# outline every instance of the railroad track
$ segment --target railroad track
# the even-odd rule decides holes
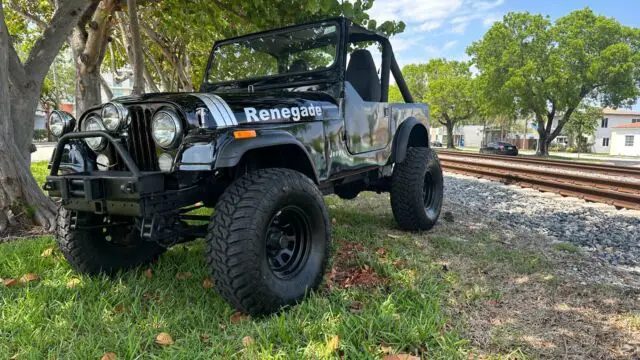
[[[593,164],[563,161],[479,154],[449,151],[437,151],[444,170],[452,172],[500,181],[507,184],[511,184],[583,199],[588,201],[609,204],[619,208],[640,209],[640,169],[629,168],[620,166]],[[601,177],[596,174],[614,176],[619,178]],[[560,173],[559,169],[571,171]]]

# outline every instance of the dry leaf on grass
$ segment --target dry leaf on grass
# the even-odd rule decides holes
[[[192,277],[192,273],[190,272],[179,272],[177,273],[176,274],[176,279],[182,281]]]
[[[48,257],[52,255],[54,250],[54,248],[52,247],[50,248],[48,248],[43,251],[40,256],[43,257]]]
[[[101,360],[117,360],[117,355],[113,352],[106,352],[101,358]]]
[[[334,352],[335,351],[339,348],[340,342],[339,336],[335,335],[337,336],[333,336],[327,343],[327,348],[330,352]]]
[[[252,345],[254,342],[253,338],[250,336],[245,336],[244,338],[243,336],[242,342],[245,347]]]
[[[34,281],[39,280],[39,277],[34,273],[28,273],[24,275],[20,280],[21,283],[28,283]]]
[[[124,310],[124,306],[123,304],[119,304],[114,307],[114,312],[117,313],[122,313]]]
[[[387,234],[387,236],[393,239],[399,239],[401,236],[393,234]]]
[[[80,284],[81,282],[82,281],[78,278],[72,278],[72,279],[68,281],[67,286],[68,288],[72,288]]]
[[[19,285],[19,283],[16,279],[8,278],[3,280],[3,285],[7,287],[11,287]]]
[[[147,268],[149,269],[145,270],[144,275],[147,279],[151,279],[153,277],[153,273],[151,268]]]
[[[377,249],[376,252],[379,256],[384,257],[386,254],[386,249],[382,247],[381,247]]]
[[[413,355],[404,353],[400,353],[400,354],[391,355],[387,355],[383,357],[383,360],[420,360],[420,357]]]
[[[200,334],[199,337],[201,342],[205,344],[209,344],[211,342],[210,340],[210,336],[207,334]]]
[[[362,302],[358,301],[354,301],[350,304],[349,308],[349,312],[357,314],[358,313],[361,313],[364,308],[364,304]]]
[[[155,340],[155,343],[159,345],[168,346],[166,345],[171,345],[174,343],[172,338],[171,337],[168,333],[163,332],[159,334],[158,334]]]
[[[332,218],[332,221],[331,221],[334,226],[337,222],[336,218]]]
[[[233,323],[237,323],[241,321],[247,320],[249,317],[249,316],[240,312],[235,312],[230,318],[230,322]]]
[[[213,288],[214,284],[210,279],[205,279],[203,282],[203,288],[208,289]]]

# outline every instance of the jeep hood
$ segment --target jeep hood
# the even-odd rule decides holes
[[[206,93],[202,92],[186,93],[154,93],[137,96],[122,97],[112,100],[126,105],[147,104],[164,104],[175,106],[186,116],[189,123],[201,128],[220,128],[255,123],[276,123],[321,120],[327,117],[337,117],[338,111],[337,101],[329,95],[321,92],[285,92],[274,93]]]

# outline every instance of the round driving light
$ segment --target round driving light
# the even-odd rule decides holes
[[[75,125],[75,120],[72,115],[66,112],[62,111],[54,110],[50,115],[48,120],[49,124],[49,128],[51,132],[55,137],[59,137],[72,130]]]
[[[158,165],[161,171],[165,172],[169,172],[172,170],[173,162],[173,157],[167,153],[163,153],[158,159]]]
[[[119,130],[122,126],[127,115],[127,110],[122,104],[116,103],[108,103],[103,106],[102,111],[102,121],[106,130],[111,132],[115,132]]]
[[[85,120],[82,124],[82,130],[87,132],[90,131],[100,131],[104,130],[102,123],[99,117],[95,115],[91,115],[90,117]],[[102,150],[106,144],[106,140],[101,137],[92,137],[90,138],[85,138],[86,143],[92,150],[97,151]]]
[[[182,132],[180,121],[177,115],[173,111],[167,110],[159,110],[154,116],[152,122],[152,135],[156,143],[161,147],[166,148],[170,148],[175,146]]]
[[[111,163],[109,157],[106,155],[101,153],[97,156],[96,161],[98,170],[103,171],[107,171],[111,168]]]
[[[64,121],[59,113],[55,112],[54,112],[50,114],[49,123],[49,127],[51,132],[54,136],[59,137],[63,135],[64,131]]]

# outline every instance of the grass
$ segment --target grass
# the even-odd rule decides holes
[[[208,359],[212,358],[279,359],[381,358],[387,354],[410,354],[429,359],[519,359],[542,358],[631,358],[623,345],[640,336],[640,323],[634,293],[582,285],[560,272],[560,268],[579,268],[583,252],[567,243],[548,244],[530,234],[512,234],[444,202],[454,213],[455,222],[441,221],[433,230],[421,234],[398,231],[391,214],[388,195],[363,193],[354,201],[343,201],[334,196],[324,198],[333,221],[333,257],[325,284],[301,304],[269,317],[244,319],[208,286],[204,286],[209,274],[204,261],[203,240],[172,248],[152,265],[150,275],[144,267],[111,278],[82,276],[70,268],[49,236],[0,244],[0,278],[18,279],[32,272],[38,279],[9,288],[0,284],[0,359],[84,359],[99,358],[111,351],[120,359]],[[154,343],[157,335],[164,332],[171,336],[175,344],[163,347]],[[41,182],[46,174],[46,163],[33,164],[34,176]]]
[[[12,287],[0,286],[0,359],[80,359],[99,358],[108,352],[114,352],[119,359],[148,358],[166,359],[255,358],[376,358],[388,353],[408,353],[442,359],[463,358],[467,347],[466,342],[445,311],[445,297],[451,283],[431,257],[419,249],[410,238],[394,239],[386,235],[393,225],[392,217],[378,218],[366,212],[356,212],[342,208],[340,199],[332,197],[326,199],[332,217],[337,219],[334,228],[334,259],[344,259],[339,255],[352,246],[358,246],[357,254],[345,264],[332,264],[347,273],[369,268],[383,280],[372,286],[324,286],[299,305],[272,316],[235,322],[234,310],[212,289],[202,286],[209,274],[204,261],[203,240],[172,248],[152,266],[152,276],[147,278],[144,268],[126,272],[112,278],[83,276],[74,271],[64,259],[50,236],[2,244],[0,250],[0,278],[18,279],[28,273],[37,274],[37,280]],[[174,340],[174,345],[162,347],[153,342],[161,331],[168,333]],[[46,163],[34,163],[33,172],[41,183],[46,173]],[[179,280],[176,273],[191,273],[187,279]],[[254,341],[247,345],[242,342],[247,335]],[[338,336],[338,346],[330,340]],[[51,255],[45,250],[54,248]]]

